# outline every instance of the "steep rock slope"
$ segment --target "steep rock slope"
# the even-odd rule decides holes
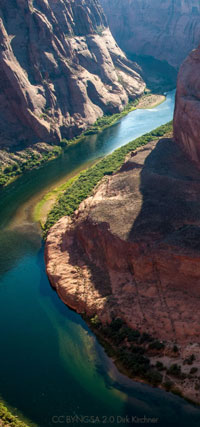
[[[114,113],[122,110],[124,105],[128,102],[128,98],[133,99],[142,93],[145,86],[139,74],[137,65],[130,62],[119,48],[108,29],[106,20],[102,10],[97,0],[9,0],[0,0],[0,146],[4,147],[18,143],[27,144],[38,141],[53,142],[64,137],[69,138],[79,133],[104,113]]]
[[[200,176],[199,171],[187,158],[175,142],[169,139],[164,139],[157,142],[152,142],[130,155],[118,173],[104,179],[97,189],[94,195],[83,202],[72,220],[67,217],[60,220],[49,232],[46,245],[47,272],[51,282],[64,302],[79,312],[92,316],[97,314],[102,321],[109,321],[114,317],[121,317],[132,327],[149,333],[160,338],[186,344],[193,342],[200,343],[200,326],[199,321],[200,299]]]
[[[149,55],[161,60],[165,60],[171,65],[178,68],[187,55],[192,49],[197,47],[200,42],[200,3],[196,0],[115,0],[100,0],[108,18],[109,25],[114,36],[122,49],[127,52],[139,55]]]
[[[176,141],[191,159],[199,165],[200,163],[200,47],[190,53],[182,65],[179,72],[177,84],[176,101],[174,119],[174,136]]]

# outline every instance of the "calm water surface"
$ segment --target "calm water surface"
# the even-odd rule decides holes
[[[130,425],[138,425],[138,417],[150,417],[159,419],[153,425],[164,427],[172,426],[181,427],[191,426],[196,427],[200,425],[200,410],[181,399],[168,393],[129,380],[118,372],[81,317],[67,308],[59,299],[50,286],[46,276],[43,257],[44,249],[38,225],[31,222],[31,211],[36,201],[52,187],[59,184],[63,179],[86,163],[110,152],[114,149],[172,119],[174,104],[174,92],[171,92],[164,103],[152,110],[138,110],[131,113],[114,126],[97,136],[89,136],[84,143],[70,148],[63,156],[40,169],[28,173],[1,193],[0,208],[1,231],[0,235],[0,397],[12,408],[16,408],[35,424],[39,426],[70,425],[75,426],[90,425],[85,418],[84,423],[67,418],[74,415],[99,417],[100,425],[118,425],[125,426],[129,424],[122,418],[129,416]],[[57,416],[61,416],[59,424]]]

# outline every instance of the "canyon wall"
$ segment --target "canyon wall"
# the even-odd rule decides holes
[[[181,147],[192,161],[196,162],[199,166],[200,162],[200,48],[192,51],[183,63],[180,69],[178,77],[177,86],[176,101],[174,117],[174,136],[176,141]]]
[[[200,178],[199,171],[188,159],[176,143],[169,138],[150,143],[129,155],[120,171],[110,177],[105,177],[92,196],[82,203],[72,219],[64,217],[49,231],[46,244],[46,262],[49,279],[63,301],[78,312],[92,316],[97,315],[104,322],[120,316],[128,325],[157,337],[181,344],[200,343],[200,326],[199,321],[200,299]]]
[[[196,0],[108,0],[100,0],[108,18],[109,25],[114,36],[122,49],[126,52],[141,55],[149,55],[161,60],[165,60],[174,67],[178,68],[182,62],[192,49],[197,47],[200,42],[200,3]]]
[[[65,138],[71,138],[85,129],[104,113],[113,113],[121,111],[129,99],[133,99],[144,91],[145,85],[139,74],[139,67],[128,60],[117,45],[110,32],[103,12],[97,0],[9,0],[0,0],[0,147],[6,147],[17,144],[26,145],[39,141],[52,142]]]

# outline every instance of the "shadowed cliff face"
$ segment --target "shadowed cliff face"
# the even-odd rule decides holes
[[[0,0],[0,146],[5,146],[20,143],[25,144],[38,141],[53,142],[64,137],[69,138],[79,133],[105,113],[114,113],[122,110],[124,105],[128,102],[128,98],[133,99],[142,93],[145,86],[138,72],[139,68],[128,60],[118,47],[109,30],[102,10],[97,0],[9,0]]]
[[[182,65],[179,72],[177,84],[176,101],[174,117],[174,136],[176,141],[181,147],[192,161],[196,162],[199,168],[200,160],[200,47],[190,53]]]
[[[200,3],[196,0],[115,0],[100,0],[108,18],[109,25],[114,36],[122,49],[127,52],[139,55],[149,55],[160,60],[165,60],[171,65],[178,68],[187,55],[192,49],[197,47],[200,42]]]

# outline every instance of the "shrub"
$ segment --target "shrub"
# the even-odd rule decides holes
[[[161,383],[162,383],[163,377],[161,373],[155,370],[152,369],[148,371],[146,375],[147,380],[153,385],[156,386]]]
[[[131,352],[137,354],[141,354],[142,356],[145,352],[145,349],[142,347],[134,345],[133,344],[130,348]]]
[[[156,368],[161,371],[162,370],[166,369],[165,368],[162,362],[158,361],[156,363]]]
[[[184,364],[192,365],[194,360],[195,360],[195,356],[193,353],[190,357],[184,360]]]
[[[137,342],[140,337],[140,333],[139,330],[133,330],[130,328],[128,328],[127,335],[127,340],[130,342]]]
[[[153,341],[151,344],[150,342],[149,349],[161,350],[164,349],[165,346],[166,345],[158,340],[155,340],[157,341]]]
[[[166,379],[164,383],[163,384],[166,390],[169,391],[171,390],[174,384],[170,379]]]
[[[198,369],[197,367],[192,367],[190,370],[190,374],[192,375],[196,373],[197,373]]]
[[[167,373],[182,380],[186,378],[187,375],[186,374],[181,372],[181,366],[180,366],[176,364],[172,364],[168,370],[167,369]]]
[[[143,333],[142,334],[140,340],[140,342],[141,344],[147,342],[151,342],[153,339],[150,334],[149,334],[145,332]]]
[[[173,348],[173,352],[177,353],[178,352],[178,348],[177,345],[174,345]]]

